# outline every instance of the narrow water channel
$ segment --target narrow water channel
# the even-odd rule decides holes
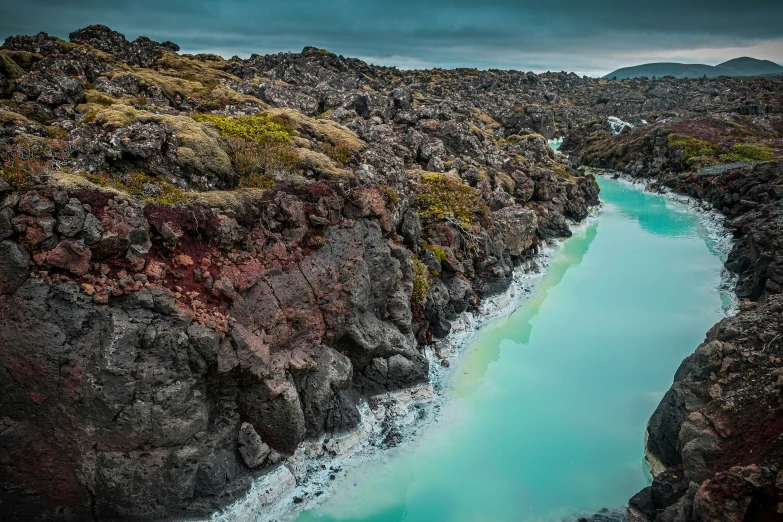
[[[670,384],[679,362],[703,340],[706,331],[721,317],[724,304],[718,291],[722,261],[699,218],[659,196],[641,192],[618,181],[602,178],[599,182],[604,206],[596,220],[579,230],[560,248],[545,276],[538,282],[537,293],[513,314],[484,328],[467,350],[447,390],[448,398],[440,421],[399,451],[388,453],[383,461],[359,466],[340,476],[322,506],[302,514],[297,521],[470,522],[560,520],[579,513],[620,506],[649,480],[642,461],[645,423]]]

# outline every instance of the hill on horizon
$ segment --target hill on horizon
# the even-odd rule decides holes
[[[768,60],[761,60],[749,57],[739,57],[714,66],[703,64],[689,64],[662,62],[645,64],[617,69],[603,77],[607,79],[615,78],[619,80],[630,78],[647,77],[657,77],[672,76],[676,78],[700,78],[705,76],[711,78],[723,76],[740,77],[783,75],[783,66]]]

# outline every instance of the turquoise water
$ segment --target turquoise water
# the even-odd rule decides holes
[[[604,206],[598,218],[566,241],[537,285],[537,294],[511,315],[484,328],[467,350],[447,391],[448,398],[441,419],[400,451],[388,453],[384,461],[362,465],[339,478],[329,497],[319,508],[303,513],[297,521],[345,521],[352,520],[424,522],[523,521],[556,520],[581,512],[621,506],[649,480],[643,465],[643,441],[646,422],[669,385],[679,362],[703,340],[706,331],[722,316],[722,299],[717,290],[722,262],[696,215],[670,209],[662,197],[643,193],[611,179],[599,179]]]

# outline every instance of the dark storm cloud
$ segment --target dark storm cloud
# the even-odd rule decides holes
[[[173,40],[189,52],[209,51],[227,55],[299,50],[305,45],[324,47],[338,53],[401,66],[463,66],[592,71],[613,69],[620,61],[659,55],[667,56],[692,49],[751,46],[769,40],[770,52],[781,51],[777,61],[783,60],[783,2],[735,1],[690,2],[669,0],[650,2],[617,1],[595,2],[564,0],[556,3],[495,0],[482,2],[454,0],[375,2],[354,0],[288,1],[263,1],[233,0],[213,2],[194,0],[156,1],[40,0],[0,0],[0,36],[45,31],[65,38],[74,29],[93,23],[104,23],[132,38],[142,34],[158,40]]]

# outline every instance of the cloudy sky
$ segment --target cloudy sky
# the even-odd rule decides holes
[[[385,2],[369,0],[229,0],[209,2],[202,0],[0,0],[0,38],[16,34],[33,34],[42,31],[65,38],[73,30],[94,23],[103,23],[133,39],[140,35],[177,42],[184,52],[213,52],[227,57],[300,50],[310,44],[343,55],[361,58],[373,63],[407,68],[444,67],[509,68],[534,71],[563,70],[592,75],[603,75],[619,67],[654,61],[677,61],[715,64],[739,56],[751,56],[783,63],[783,1],[698,0],[613,1],[563,0],[556,2],[509,0],[397,0]]]

